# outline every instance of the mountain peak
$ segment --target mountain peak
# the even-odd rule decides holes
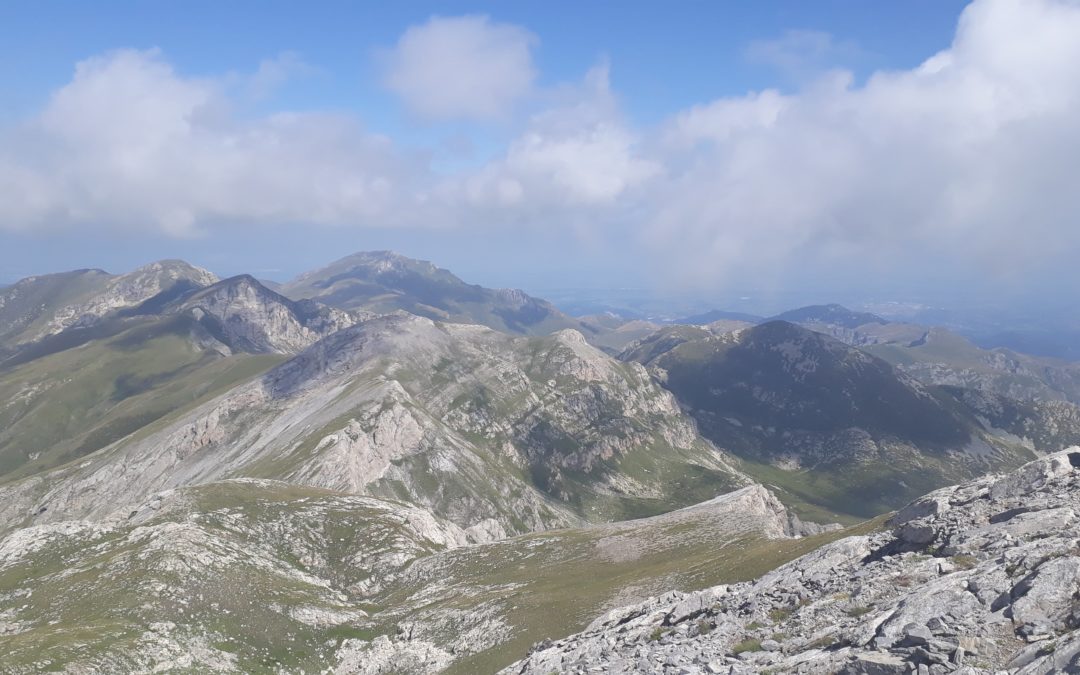
[[[328,307],[309,300],[295,302],[267,288],[248,273],[228,278],[195,293],[185,300],[182,310],[190,313],[219,341],[233,348],[256,353],[297,353],[325,336],[353,325],[358,320],[348,312]]]
[[[293,299],[310,298],[345,310],[362,310],[380,314],[401,310],[439,321],[484,325],[501,331],[519,334],[546,334],[562,328],[580,328],[582,323],[562,313],[549,303],[514,289],[491,289],[465,282],[450,272],[427,261],[413,259],[391,251],[356,252],[323,268],[306,273],[283,285],[280,292]]]

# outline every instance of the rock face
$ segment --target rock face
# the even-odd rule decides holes
[[[708,673],[998,673],[1077,672],[1080,663],[1080,447],[1033,461],[1010,474],[989,476],[934,492],[902,509],[886,523],[889,531],[840,539],[751,582],[717,587],[691,594],[673,593],[604,614],[579,635],[536,647],[529,657],[504,672],[525,674],[605,672]]]

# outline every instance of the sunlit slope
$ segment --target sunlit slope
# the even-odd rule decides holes
[[[207,271],[178,260],[166,260],[149,264],[126,274],[112,275],[100,270],[82,270],[27,278],[0,290],[0,357],[21,344],[29,343],[74,328],[86,328],[111,315],[154,301],[163,302],[189,291],[213,284],[218,279]]]

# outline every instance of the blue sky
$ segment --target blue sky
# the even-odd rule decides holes
[[[75,62],[120,47],[161,48],[180,71],[195,74],[254,69],[262,59],[293,50],[320,73],[280,94],[281,104],[303,108],[344,108],[357,111],[379,130],[412,132],[395,100],[380,85],[374,56],[380,48],[391,47],[408,26],[422,23],[433,16],[487,15],[496,20],[524,26],[540,38],[535,57],[542,80],[552,84],[574,80],[602,57],[613,63],[612,81],[634,119],[652,123],[678,109],[716,97],[790,83],[774,67],[747,59],[746,50],[753,41],[775,39],[792,29],[821,31],[858,46],[859,52],[842,63],[864,75],[873,68],[908,68],[948,45],[964,2],[956,0],[917,0],[901,3],[870,3],[847,0],[726,3],[693,2],[557,3],[548,2],[448,3],[397,2],[380,7],[357,2],[100,2],[8,2],[0,5],[0,72],[6,95],[0,103],[6,115],[33,113],[53,90],[69,80]]]
[[[393,3],[384,7],[352,2],[11,2],[0,5],[0,212],[0,283],[33,273],[96,265],[118,272],[161,257],[184,257],[222,274],[250,271],[281,279],[358,249],[389,248],[437,262],[478,283],[532,288],[629,286],[705,290],[808,288],[822,297],[864,286],[872,293],[902,295],[966,283],[970,292],[1013,293],[1047,281],[1047,260],[1065,260],[1078,246],[1070,221],[1079,204],[1065,195],[1077,129],[1075,52],[1078,7],[1068,0],[979,0],[972,5],[946,0],[879,3],[846,2],[675,3]]]

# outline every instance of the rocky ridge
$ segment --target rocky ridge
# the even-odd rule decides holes
[[[82,272],[26,278],[0,292],[1,334],[16,344],[36,341],[72,328],[90,327],[115,311],[135,308],[160,296],[179,293],[211,285],[218,281],[217,277],[208,271],[178,260],[168,260],[148,264],[129,273],[113,276],[98,270],[86,270]]]
[[[1026,464],[1010,474],[988,476],[934,492],[908,505],[887,521],[888,531],[840,539],[748,583],[718,586],[696,593],[672,593],[606,613],[575,637],[538,645],[528,658],[503,672],[520,674],[653,672],[660,673],[954,673],[970,674],[1075,672],[1080,662],[1080,448],[1072,448]]]
[[[586,344],[581,335],[570,330],[545,338],[516,338],[481,327],[438,323],[416,316],[398,315],[369,320],[330,335],[255,381],[241,385],[147,433],[128,437],[78,462],[0,486],[0,529],[49,521],[107,517],[160,490],[238,477],[271,478],[303,485],[412,501],[470,530],[478,539],[626,516],[625,508],[650,508],[654,513],[693,503],[746,483],[719,452],[700,439],[669,393],[655,385],[639,365],[621,363]],[[629,456],[639,473],[615,470]]]

